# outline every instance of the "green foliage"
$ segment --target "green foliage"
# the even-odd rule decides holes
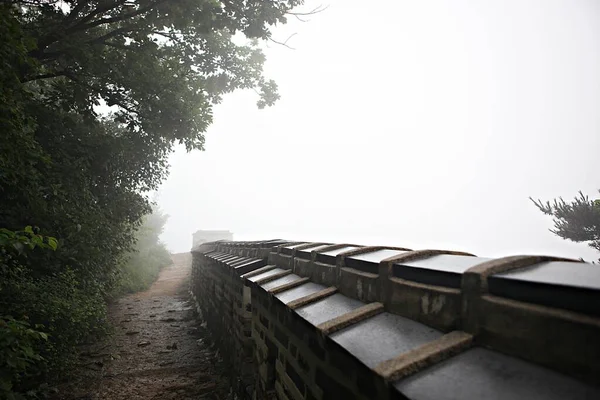
[[[165,245],[160,241],[159,237],[162,232],[168,217],[160,212],[158,209],[154,209],[152,214],[146,215],[140,228],[136,233],[136,242],[134,250],[128,254],[124,263],[120,270],[119,281],[112,294],[117,295],[136,292],[148,289],[152,283],[156,280],[161,269],[171,264],[171,257]]]
[[[548,201],[544,203],[540,200],[535,201],[531,199],[538,208],[544,213],[553,217],[554,227],[551,232],[562,238],[576,242],[586,242],[591,247],[600,251],[600,200],[591,200],[580,191],[578,196],[570,203],[565,202],[562,198],[556,199],[552,202]]]
[[[31,226],[27,226],[23,231],[18,231],[14,232],[4,228],[0,228],[0,246],[5,247],[11,246],[16,250],[18,254],[22,254],[25,248],[32,250],[36,247],[56,250],[59,242],[53,237],[45,237],[38,234],[39,230],[38,228],[32,228]]]
[[[0,159],[0,308],[7,317],[2,329],[10,325],[22,344],[28,336],[38,358],[27,359],[27,372],[6,371],[15,393],[34,386],[46,378],[63,376],[73,359],[73,348],[106,330],[106,298],[114,294],[145,288],[168,261],[168,254],[157,238],[165,218],[158,214],[143,219],[151,210],[148,193],[156,189],[168,174],[168,156],[178,142],[190,149],[204,149],[204,133],[212,121],[212,108],[228,93],[242,88],[256,91],[260,108],[272,105],[279,97],[276,84],[262,75],[265,58],[260,49],[260,40],[270,40],[272,25],[285,22],[286,15],[301,0],[139,0],[135,1],[115,0],[10,0],[0,2]],[[33,341],[37,331],[49,334],[48,340]],[[12,350],[0,347],[1,357],[12,357]],[[110,112],[99,115],[100,106],[110,106]]]
[[[39,234],[39,229],[28,226],[23,231],[12,231],[4,228],[0,229],[0,308],[6,315],[0,316],[0,398],[20,398],[19,391],[34,379],[42,375],[46,368],[46,361],[42,355],[48,338],[47,327],[36,322],[33,329],[29,323],[30,317],[21,309],[30,305],[21,296],[21,291],[25,289],[25,294],[30,294],[30,290],[22,285],[27,284],[27,270],[23,265],[29,255],[35,248],[57,250],[57,240],[52,237],[45,237]],[[43,297],[44,292],[34,293],[39,302]],[[15,314],[20,319],[15,319]]]
[[[74,355],[73,351],[76,346],[94,337],[98,337],[106,332],[106,304],[103,296],[99,289],[93,290],[92,286],[83,289],[77,280],[75,272],[67,270],[47,276],[35,277],[31,274],[23,273],[18,280],[13,280],[2,285],[2,296],[0,302],[2,309],[14,316],[26,316],[31,321],[44,327],[44,331],[50,334],[50,339],[41,352],[48,361],[48,371],[55,375],[66,373],[74,360]]]
[[[49,335],[32,328],[26,320],[17,320],[10,316],[0,316],[0,398],[7,399],[16,399],[24,397],[13,391],[14,387],[19,385],[30,377],[34,377],[40,374],[40,366],[46,360],[39,354],[38,349],[40,342],[47,341]]]
[[[256,39],[270,39],[270,26],[285,22],[285,14],[302,1],[295,0],[263,1],[167,0],[111,1],[63,1],[69,8],[48,5],[49,1],[29,0],[21,15],[25,32],[36,40],[37,48],[29,53],[38,67],[25,69],[19,79],[32,83],[49,96],[58,91],[63,108],[93,116],[93,110],[100,100],[116,108],[112,119],[122,127],[127,140],[154,144],[149,150],[158,160],[165,156],[173,142],[183,142],[188,149],[202,149],[204,144],[203,132],[212,121],[212,104],[219,102],[224,94],[240,89],[254,89],[259,95],[258,106],[270,106],[278,99],[276,84],[261,75],[265,59]],[[232,39],[236,34],[247,39],[244,44],[238,44]],[[54,78],[49,84],[47,78]]]

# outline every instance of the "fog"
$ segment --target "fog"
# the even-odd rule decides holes
[[[282,42],[295,33],[288,43],[294,50],[271,42],[265,50],[267,57],[266,74],[277,81],[282,98],[274,107],[258,111],[254,92],[235,92],[214,108],[215,121],[206,134],[206,151],[187,153],[181,148],[171,157],[170,176],[161,188],[157,202],[170,217],[163,238],[172,252],[189,251],[192,233],[199,229],[231,229],[237,241],[277,238],[463,250],[487,257],[538,253],[597,259],[596,253],[585,245],[564,241],[548,231],[553,222],[532,204],[528,196],[548,200],[561,196],[569,200],[580,190],[595,198],[600,187],[596,175],[600,169],[600,3],[595,0],[513,0],[379,1],[331,0],[326,3],[307,1],[301,11],[328,4],[327,10],[303,22],[290,18],[288,25],[276,28],[274,38]]]

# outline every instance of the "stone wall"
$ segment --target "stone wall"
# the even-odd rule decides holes
[[[213,337],[232,366],[232,380],[236,390],[243,398],[292,400],[309,399],[413,399],[600,398],[600,267],[572,260],[538,256],[518,256],[495,259],[484,259],[467,253],[436,250],[412,250],[400,247],[369,247],[352,244],[306,243],[272,240],[259,242],[223,242],[204,244],[193,251],[192,293]]]

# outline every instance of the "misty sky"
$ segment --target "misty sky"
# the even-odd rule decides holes
[[[192,233],[199,229],[229,229],[239,241],[277,238],[461,250],[485,256],[538,253],[595,259],[599,256],[585,245],[567,242],[550,233],[551,219],[536,209],[527,197],[550,199],[561,196],[569,200],[580,191],[599,198],[600,98],[600,3],[596,0],[433,0],[371,1],[331,0],[325,3],[308,0],[301,10],[309,10],[323,3],[330,8],[304,23],[290,19],[290,23],[275,30],[274,38],[282,41],[295,32],[289,43],[295,50],[272,44],[267,47],[266,74],[277,81],[282,99],[272,108],[258,111],[254,92],[236,92],[215,107],[215,123],[208,129],[205,152],[178,151],[171,157],[171,174],[160,190],[159,204],[170,217],[162,238],[173,252],[189,251]]]

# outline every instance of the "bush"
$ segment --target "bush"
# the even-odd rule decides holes
[[[152,213],[143,218],[143,223],[136,233],[136,243],[132,252],[128,253],[120,270],[118,282],[113,292],[113,296],[136,292],[148,289],[158,276],[159,273],[162,268],[171,264],[171,256],[165,245],[161,242],[159,237],[162,232],[168,216],[162,214],[160,210],[154,209]]]
[[[24,388],[30,387],[31,382],[41,378],[46,370],[47,364],[43,355],[48,338],[47,327],[35,320],[32,328],[28,312],[31,305],[20,298],[21,290],[27,290],[27,278],[29,271],[25,264],[27,260],[27,254],[32,252],[35,248],[56,250],[57,242],[55,238],[40,236],[37,230],[28,225],[23,231],[13,231],[6,229],[0,229],[0,308],[6,314],[0,317],[0,392],[1,398],[15,399],[23,398],[22,392]],[[40,299],[44,299],[44,294],[38,293]],[[28,394],[34,394],[34,392],[28,390]]]
[[[17,399],[36,394],[34,389],[42,382],[51,381],[65,377],[72,367],[76,357],[75,350],[78,345],[106,334],[109,327],[107,323],[106,295],[108,289],[115,295],[143,290],[149,287],[156,278],[161,268],[170,264],[170,254],[158,238],[168,217],[157,211],[144,218],[142,226],[136,231],[136,246],[130,251],[113,279],[117,284],[112,288],[86,276],[67,264],[54,271],[40,264],[48,250],[56,250],[59,242],[54,238],[40,235],[37,228],[27,227],[23,231],[0,230],[0,308],[3,314],[0,320],[0,398],[12,398]]]
[[[2,316],[0,319],[0,398],[5,399],[18,399],[24,397],[13,390],[22,383],[41,375],[45,360],[39,353],[40,344],[48,339],[47,334],[31,328],[30,324],[25,320],[17,320],[10,316]]]
[[[108,328],[106,317],[106,302],[100,291],[92,287],[84,288],[76,279],[73,271],[69,270],[38,278],[24,273],[18,281],[6,282],[2,287],[2,301],[1,308],[14,316],[25,316],[31,321],[41,327],[50,337],[40,350],[40,354],[46,359],[45,374],[54,377],[62,377],[67,373],[75,360],[75,349],[78,345],[91,339],[97,338],[105,334]],[[18,300],[10,302],[10,298]]]
[[[0,321],[0,398],[16,398],[35,394],[35,388],[49,377],[58,378],[68,372],[75,358],[74,348],[91,337],[106,334],[106,302],[98,285],[86,284],[77,280],[75,272],[69,268],[46,274],[37,274],[32,264],[37,252],[57,249],[57,239],[39,235],[37,229],[28,226],[22,231],[12,231],[0,228],[0,308],[4,314]]]

